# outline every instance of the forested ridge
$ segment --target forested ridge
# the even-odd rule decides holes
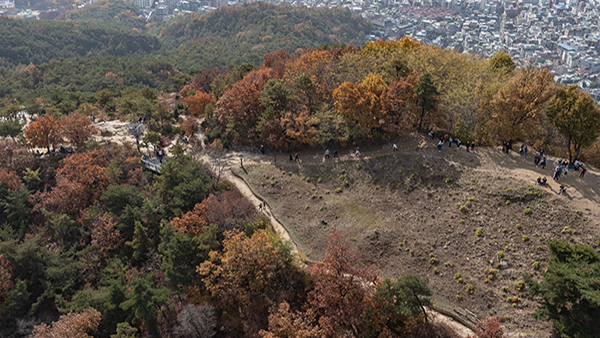
[[[3,60],[6,67],[0,69],[0,333],[9,337],[455,337],[446,326],[427,322],[422,309],[433,301],[427,278],[409,275],[378,280],[376,271],[361,262],[351,242],[342,233],[332,233],[321,263],[305,269],[291,247],[270,230],[269,220],[228,181],[219,176],[219,168],[202,164],[196,159],[205,154],[222,154],[229,147],[265,145],[271,152],[392,143],[400,134],[431,130],[480,145],[500,145],[503,141],[528,141],[536,149],[587,162],[599,159],[600,111],[588,94],[554,82],[552,73],[525,65],[517,68],[509,54],[500,52],[489,60],[476,55],[460,54],[407,39],[361,44],[368,25],[345,9],[316,10],[258,3],[217,10],[205,16],[184,16],[142,31],[109,28],[90,9],[80,15],[81,22],[20,23],[0,21],[18,28],[13,40],[30,27],[37,29],[31,41],[23,43],[30,54],[49,61],[39,63]],[[591,337],[596,328],[592,318],[576,322],[541,291],[560,287],[557,281],[563,274],[576,282],[582,274],[598,275],[598,257],[592,249],[551,242],[551,262],[542,283],[526,278],[532,296],[541,298],[537,318],[551,320],[566,337]],[[122,144],[105,139],[114,135],[105,130],[100,134],[92,119],[144,122],[145,132]],[[90,50],[112,45],[111,53],[123,52],[125,56],[102,54],[99,57],[66,45],[66,59],[50,47],[51,40],[67,33],[66,42],[87,43]],[[162,165],[160,176],[141,169],[140,156],[155,157],[160,149],[170,156]],[[598,312],[597,291],[581,288],[593,296],[581,303],[583,309]],[[495,337],[502,333],[493,319],[477,337]],[[123,50],[118,46],[128,39],[140,42],[139,47]],[[578,303],[578,286],[568,290],[570,304]],[[30,46],[47,41],[38,54]],[[31,116],[25,126],[20,113],[24,110]],[[195,137],[201,126],[206,138]],[[142,44],[148,38],[157,49]],[[21,47],[8,45],[11,53]]]
[[[131,30],[127,30],[100,24],[87,24],[72,22],[62,22],[42,20],[27,21],[8,18],[0,18],[0,29],[3,33],[0,37],[0,65],[8,66],[22,64],[27,65],[31,63],[38,65],[54,59],[105,55],[124,56],[137,54],[141,55],[148,54],[161,48],[160,41],[155,36]]]

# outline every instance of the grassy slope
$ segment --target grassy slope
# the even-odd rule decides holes
[[[547,189],[530,186],[536,176],[544,173],[514,154],[509,158],[494,150],[486,149],[474,154],[445,150],[441,155],[431,145],[422,149],[408,144],[403,152],[392,154],[388,150],[371,153],[375,158],[322,164],[321,155],[306,159],[300,165],[278,160],[282,165],[249,166],[247,179],[258,193],[266,198],[308,258],[319,261],[325,247],[327,236],[333,229],[343,230],[359,249],[364,260],[376,266],[382,277],[412,273],[428,276],[437,302],[448,308],[463,307],[475,312],[481,319],[490,316],[509,316],[505,324],[510,332],[517,331],[537,335],[550,330],[548,323],[536,321],[527,315],[536,305],[514,287],[524,273],[531,273],[538,278],[546,266],[548,254],[545,242],[550,237],[595,246],[598,235],[596,209],[586,209],[573,188],[569,197],[559,196]],[[499,251],[510,268],[503,270],[497,268]],[[580,184],[574,176],[568,177],[565,184]],[[519,301],[514,307],[506,298],[518,296]],[[466,283],[475,287],[472,296],[466,292]],[[459,272],[464,282],[459,284],[454,276]],[[464,213],[458,208],[470,202]],[[333,191],[341,186],[344,192],[337,194]],[[496,270],[490,281],[490,267]],[[531,209],[531,214],[525,215],[525,208]],[[538,270],[531,265],[539,261]],[[455,299],[459,291],[463,300]],[[482,229],[482,236],[477,235],[477,229]],[[529,181],[523,181],[513,175]]]

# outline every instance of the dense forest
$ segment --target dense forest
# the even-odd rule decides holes
[[[61,21],[69,21],[95,23],[100,23],[120,28],[144,30],[148,24],[145,19],[139,17],[139,7],[131,2],[119,1],[111,1],[103,0],[76,10],[69,11],[55,19]]]
[[[0,335],[10,337],[98,336],[109,337],[455,337],[446,326],[427,322],[422,308],[433,302],[427,279],[410,275],[384,280],[359,260],[350,242],[339,233],[332,233],[322,262],[307,267],[271,229],[268,219],[231,184],[198,160],[202,141],[209,151],[242,145],[265,146],[280,151],[389,142],[402,133],[433,130],[481,145],[524,140],[551,153],[592,162],[599,159],[600,111],[586,92],[556,84],[548,70],[516,65],[504,51],[489,59],[428,46],[411,39],[361,44],[369,25],[345,9],[315,9],[258,3],[223,8],[204,16],[186,15],[136,33],[132,9],[118,4],[112,13],[126,22],[124,29],[105,28],[107,18],[92,7],[63,17],[71,22],[21,22],[2,18],[5,29],[16,28],[6,40],[4,66],[0,72]],[[589,337],[598,328],[594,318],[576,315],[598,312],[596,281],[600,257],[592,248],[550,242],[551,263],[542,282],[526,279],[532,295],[540,299],[536,317],[552,321],[566,337]],[[131,144],[101,143],[94,139],[98,132],[91,119],[104,118],[144,123],[147,131]],[[158,176],[140,168],[140,152],[169,148],[169,157]],[[477,337],[501,337],[497,322],[490,321]],[[18,117],[23,109],[36,118],[25,126]],[[194,137],[201,125],[207,138],[196,141]],[[569,297],[548,298],[548,291]],[[134,47],[118,47],[130,39]],[[24,49],[12,42],[22,38]],[[191,145],[180,143],[186,135]]]
[[[6,66],[22,64],[27,65],[31,63],[37,65],[56,59],[91,56],[100,56],[105,55],[124,56],[137,54],[141,55],[148,54],[161,48],[159,40],[154,36],[143,33],[97,24],[83,24],[72,22],[62,22],[42,20],[26,21],[7,18],[0,18],[0,29],[3,33],[0,37],[0,65]]]

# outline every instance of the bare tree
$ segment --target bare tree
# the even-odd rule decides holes
[[[208,338],[213,337],[216,333],[215,326],[216,328],[216,319],[215,310],[212,305],[205,303],[197,305],[187,303],[177,317],[177,324],[174,329],[174,333],[179,337],[184,338]]]

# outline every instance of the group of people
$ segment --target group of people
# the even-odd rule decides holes
[[[453,141],[456,145],[456,146],[455,150],[460,149],[461,144],[462,144],[461,140],[457,137],[454,141],[453,138],[447,134],[443,136],[445,137],[440,137],[437,146],[438,151],[441,152],[442,147],[447,141],[450,149],[452,147]],[[472,142],[468,141],[465,145],[466,151],[474,152],[475,142]],[[431,130],[429,133],[430,137],[434,136],[435,135]]]

